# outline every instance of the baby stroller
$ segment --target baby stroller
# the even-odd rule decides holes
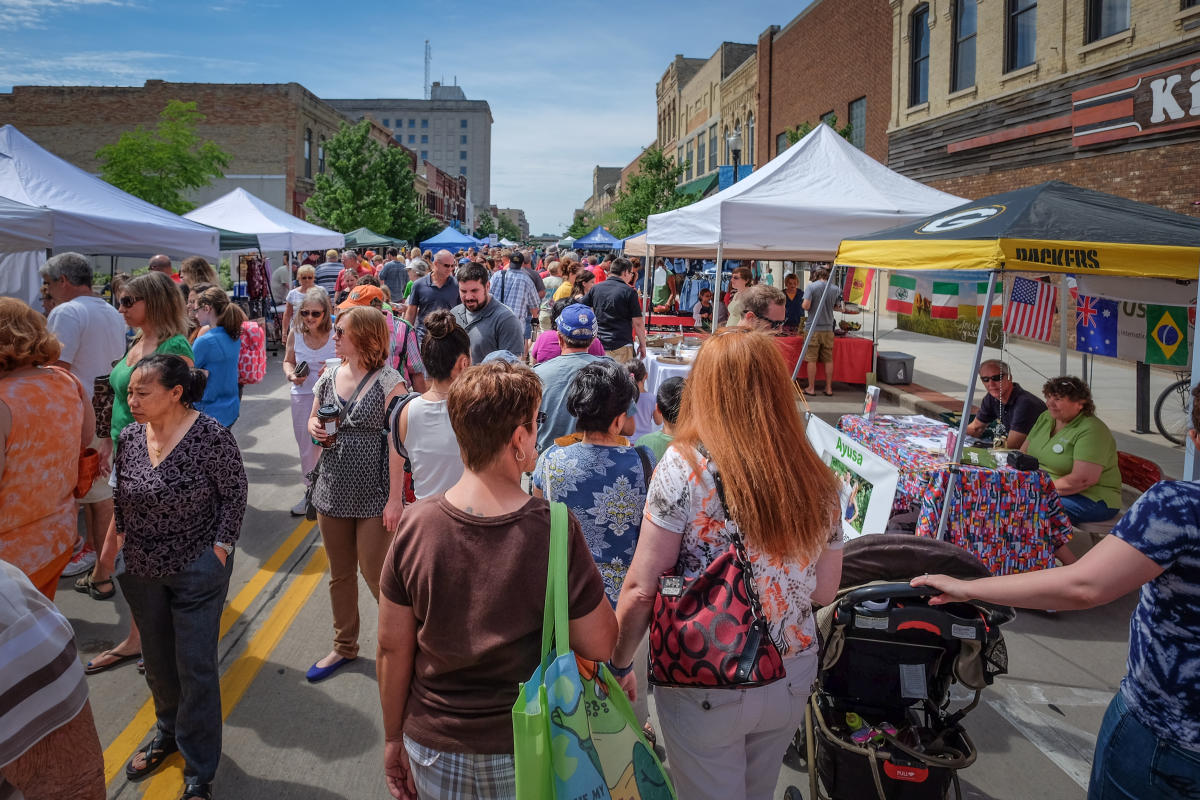
[[[1012,608],[965,602],[930,607],[926,598],[937,593],[925,587],[909,587],[909,578],[926,573],[943,573],[962,578],[987,577],[988,569],[971,554],[947,542],[901,534],[866,535],[848,542],[844,553],[842,587],[835,602],[817,612],[823,645],[817,687],[810,698],[805,725],[811,799],[944,800],[953,784],[958,799],[962,796],[956,772],[975,762],[975,748],[960,722],[978,704],[981,690],[1007,669],[1007,656],[1000,627],[1015,616]],[[975,692],[968,704],[951,710],[950,686],[956,682]]]

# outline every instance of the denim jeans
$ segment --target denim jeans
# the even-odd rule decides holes
[[[1111,508],[1101,501],[1092,500],[1081,494],[1061,496],[1063,507],[1072,523],[1100,522],[1108,520],[1115,516],[1119,511]]]
[[[1176,798],[1200,798],[1200,752],[1183,749],[1172,742],[1170,731],[1157,732],[1147,727],[1130,712],[1122,693],[1119,690],[1106,711],[1098,736],[1087,800],[1130,800],[1134,798],[1155,798],[1159,800],[1172,800]],[[1166,734],[1160,739],[1156,733]]]
[[[211,783],[221,756],[222,719],[217,649],[220,619],[233,565],[232,552],[223,567],[213,549],[209,548],[180,572],[156,578],[125,574],[118,578],[141,634],[146,677],[154,702],[158,730],[166,736],[175,738],[185,763],[184,776],[186,782]]]

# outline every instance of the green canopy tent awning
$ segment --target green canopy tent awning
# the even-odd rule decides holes
[[[218,228],[219,236],[219,249],[223,252],[237,252],[261,249],[257,234],[241,233]]]
[[[396,239],[378,234],[364,227],[345,233],[345,247],[352,249],[367,247],[402,247],[408,243],[402,239]]]

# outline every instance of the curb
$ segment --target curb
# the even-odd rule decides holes
[[[948,411],[961,413],[962,402],[944,394],[915,383],[897,385],[877,383],[881,397],[900,406],[911,414],[922,414],[937,419],[942,414]]]

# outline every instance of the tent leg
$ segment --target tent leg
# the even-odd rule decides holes
[[[1059,375],[1067,375],[1067,345],[1069,328],[1068,327],[1068,295],[1066,277],[1064,274],[1061,284],[1061,289],[1059,299],[1060,329],[1060,337],[1059,360],[1060,366]]]
[[[1183,480],[1194,481],[1198,478],[1198,469],[1196,448],[1189,435],[1185,441],[1185,456]],[[1192,367],[1191,388],[1193,392],[1200,381],[1200,373],[1196,373],[1195,366],[1200,364],[1200,337],[1193,338],[1191,363]],[[1198,286],[1197,296],[1200,303],[1200,286]]]
[[[792,381],[795,382],[798,378],[800,369],[802,365],[811,340],[810,331],[806,328],[806,334],[802,345],[802,349],[792,374]],[[829,277],[826,278],[826,286],[823,291],[817,309],[823,308],[825,301],[833,282],[832,268],[831,266]],[[815,371],[816,365],[809,377],[811,387],[815,387],[816,377]],[[827,375],[827,382],[832,386],[832,375]]]
[[[979,327],[972,369],[967,382],[967,390],[954,449],[951,458],[950,472],[939,520],[936,538],[943,539],[947,525],[950,506],[958,484],[959,476],[958,465],[961,459],[976,384],[975,377],[978,373],[986,340],[987,324],[995,293],[997,273],[994,269],[990,273],[985,307],[987,311]]]
[[[723,303],[722,275],[723,265],[723,246],[718,242],[716,254],[715,284],[713,288],[715,301],[714,302],[714,315],[712,325],[712,332],[715,333],[721,326],[720,320]],[[733,320],[727,320],[727,324],[731,324]],[[724,309],[728,314],[728,307]]]
[[[643,281],[647,287],[643,300],[644,313],[647,319],[653,310],[652,299],[654,287],[653,245],[647,245],[647,250],[646,261],[643,274],[649,276],[647,281]]]

